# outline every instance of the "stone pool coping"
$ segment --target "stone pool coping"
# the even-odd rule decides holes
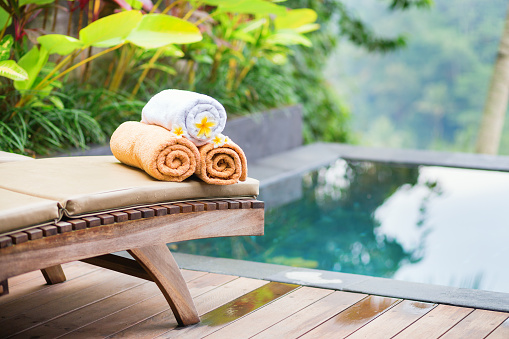
[[[406,299],[411,300],[498,311],[509,312],[509,293],[496,292],[411,282],[353,274],[302,268],[232,259],[210,257],[180,253],[172,253],[180,268],[185,269],[240,276],[245,277],[328,289]]]
[[[498,156],[479,154],[442,152],[421,150],[378,148],[357,146],[335,143],[318,143],[301,146],[279,154],[269,156],[249,164],[249,176],[260,180],[260,187],[274,184],[283,180],[330,164],[340,158],[347,160],[362,160],[405,165],[424,165],[503,171],[509,171],[509,156]]]

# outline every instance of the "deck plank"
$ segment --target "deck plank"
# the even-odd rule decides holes
[[[308,287],[302,287],[285,296],[226,326],[210,334],[206,338],[211,339],[215,338],[219,339],[228,338],[232,338],[251,337],[280,321],[288,317],[302,309],[334,292],[333,290]]]
[[[218,329],[223,327],[277,299],[287,294],[300,287],[299,285],[281,283],[277,282],[271,282],[253,291],[239,297],[232,301],[205,314],[201,318],[201,322],[193,326],[176,328],[162,335],[158,338],[202,338]]]
[[[161,293],[156,284],[148,281],[143,281],[140,285],[103,299],[88,306],[76,310],[26,331],[21,333],[20,337],[29,338],[55,338],[59,336],[64,335],[71,331],[87,325],[117,312],[142,301],[153,297]],[[190,271],[184,270],[182,272],[186,282],[189,282],[202,276],[208,274],[204,272]]]
[[[392,337],[430,311],[435,307],[435,304],[430,303],[426,303],[408,300],[404,300],[396,305],[353,333],[349,338],[355,339],[360,338],[390,338]]]
[[[71,293],[75,293],[78,287],[82,289],[91,287],[104,281],[104,274],[107,274],[105,270],[98,269],[91,272],[81,279],[76,279],[67,281],[63,284],[50,285],[57,288],[49,288],[38,290],[37,292],[18,299],[10,303],[4,307],[0,308],[0,327],[8,319],[13,319],[16,315],[28,312],[35,307],[41,307],[48,303],[54,302],[59,299],[68,297]],[[111,274],[106,277],[114,277]]]
[[[152,312],[140,321],[128,324],[125,328],[120,331],[113,333],[113,337],[118,338],[149,337],[153,337],[167,331],[171,326],[175,326],[177,324],[172,312],[168,307],[162,307],[156,312]],[[209,273],[201,279],[193,281],[194,285],[190,284],[189,287],[196,305],[200,300],[200,296],[221,286],[230,283],[238,278],[237,276],[224,275],[220,274]]]
[[[29,294],[50,287],[46,282],[41,272],[37,270],[15,277],[9,279],[9,294],[0,297],[0,309],[2,305],[10,303],[19,298],[25,298]],[[71,263],[62,265],[66,273],[68,280],[70,280],[85,274],[89,273],[90,265],[86,268],[82,266],[68,265]],[[11,280],[18,277],[16,284],[11,284]],[[93,270],[97,270],[99,268],[93,268]],[[23,275],[27,279],[22,279]],[[29,278],[33,276],[33,280]]]
[[[356,303],[365,298],[365,294],[336,291],[330,294],[307,307],[297,312],[254,336],[254,338],[295,338],[307,332],[323,322]]]
[[[349,335],[379,316],[401,301],[400,299],[375,296],[371,295],[356,303],[342,312],[319,325],[304,335],[303,338],[334,337],[344,337]]]
[[[459,307],[447,305],[439,305],[408,327],[394,337],[396,339],[412,339],[420,337],[427,338],[437,338],[441,335],[446,332],[469,314],[474,311],[472,308]]]
[[[55,290],[60,287],[59,291],[65,291],[65,295],[45,303],[41,305],[37,303],[31,303],[27,305],[31,308],[3,321],[0,325],[3,335],[8,336],[21,333],[50,320],[72,311],[115,294],[131,288],[144,282],[144,280],[137,278],[124,275],[120,276],[107,271],[98,271],[97,274],[93,273],[83,278],[76,281],[77,283],[70,285],[74,281],[70,281],[64,284],[53,285]],[[72,288],[67,287],[72,285]]]
[[[59,284],[55,285],[48,285],[45,280],[41,272],[38,272],[40,277],[26,281],[27,282],[16,285],[11,289],[9,294],[1,297],[4,300],[0,304],[0,319],[3,319],[6,315],[11,317],[16,304],[27,304],[31,303],[32,298],[40,298],[41,295],[52,294],[56,290],[50,287],[55,286],[60,286]],[[63,285],[68,285],[70,282],[87,275],[100,270],[100,268],[85,264],[87,266],[78,265],[74,265],[68,268],[64,268],[68,279]]]
[[[488,339],[505,339],[509,338],[509,318],[505,321],[491,333],[490,334],[487,338]]]
[[[148,318],[155,317],[155,326],[150,329],[154,332],[163,333],[177,326],[176,320],[164,297],[160,295],[135,305],[132,307],[113,315],[102,319],[78,330],[70,333],[68,337],[77,338],[102,337],[111,335],[125,330],[132,325],[140,323]],[[239,293],[244,294],[247,286],[248,291],[260,286],[260,281],[254,279],[240,278],[232,276],[225,276],[235,280],[220,286],[210,291],[220,290],[217,294],[226,296],[225,303],[237,297]],[[218,307],[217,296],[210,292],[197,296],[191,284],[189,284],[190,291],[199,314],[204,314],[200,307],[203,307],[204,298],[199,298],[205,296],[205,302],[213,302],[212,308]],[[231,296],[226,290],[230,290],[237,291]],[[204,282],[209,280],[205,275],[203,278]],[[194,281],[202,280],[203,279],[199,278]],[[201,292],[204,289],[200,288]],[[150,336],[156,336],[151,334]]]
[[[484,310],[476,309],[466,317],[444,334],[441,338],[445,339],[462,338],[483,338],[489,334],[500,325],[509,317],[508,313]]]

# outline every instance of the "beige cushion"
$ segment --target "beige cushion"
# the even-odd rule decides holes
[[[13,153],[6,152],[2,151],[0,151],[0,163],[10,162],[19,161],[30,160],[34,160],[34,159],[29,157]]]
[[[182,183],[158,181],[152,178],[143,171],[120,163],[112,156],[93,156],[91,157],[73,157],[40,159],[29,162],[15,162],[0,164],[0,188],[60,202],[68,215],[73,216],[131,206],[136,206],[191,199],[198,199],[258,196],[258,180],[252,179],[228,186],[209,185],[197,179],[188,179]]]
[[[2,189],[0,189],[0,234],[17,230],[28,226],[40,224],[58,219],[59,217],[59,203],[55,201],[39,198]]]

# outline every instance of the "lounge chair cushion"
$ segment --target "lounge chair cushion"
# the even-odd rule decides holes
[[[19,161],[30,160],[34,160],[34,159],[23,155],[12,153],[1,151],[0,152],[0,163],[10,162]]]
[[[40,198],[14,192],[2,189],[0,189],[0,234],[18,229],[20,226],[39,224],[59,218],[59,204],[57,201]]]
[[[0,164],[0,194],[3,195],[6,190],[53,201],[58,202],[68,216],[79,216],[104,211],[126,208],[132,206],[141,206],[166,202],[199,199],[258,196],[258,181],[250,178],[244,182],[227,186],[209,185],[198,179],[188,179],[181,183],[157,181],[141,170],[122,164],[112,156],[93,156],[84,157],[48,158],[27,162],[23,161],[4,163]],[[19,229],[30,224],[25,223],[19,225]],[[6,232],[0,225],[0,233]]]

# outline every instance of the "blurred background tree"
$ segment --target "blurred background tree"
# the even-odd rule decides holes
[[[504,30],[501,38],[497,56],[491,79],[489,90],[485,102],[483,114],[476,144],[476,149],[477,153],[497,154],[499,150],[501,137],[504,125],[509,98],[509,10],[506,17]]]
[[[349,105],[352,112],[352,128],[358,142],[364,145],[473,152],[485,100],[502,31],[508,2],[504,0],[481,1],[477,0],[454,0],[437,2],[427,11],[412,9],[403,14],[386,10],[384,5],[374,0],[349,0],[344,3],[357,12],[362,20],[371,24],[380,35],[392,32],[400,32],[407,37],[407,47],[387,55],[371,54],[347,44],[342,46],[335,51],[326,70],[327,78]],[[509,154],[509,127],[505,126],[500,149],[501,154]]]

